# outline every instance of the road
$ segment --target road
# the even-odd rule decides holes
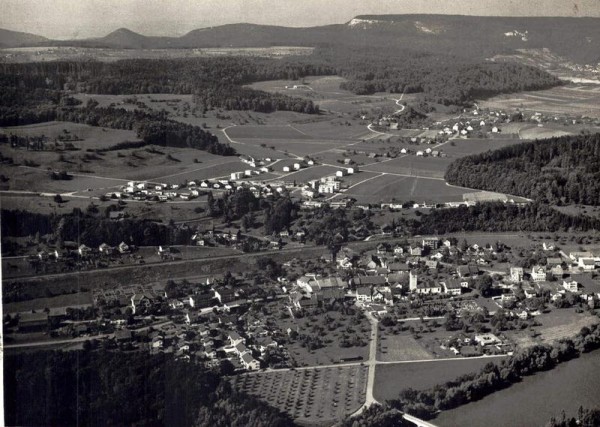
[[[377,354],[378,334],[378,320],[372,316],[370,312],[366,311],[365,314],[371,325],[369,356],[367,364],[368,368],[368,374],[366,392],[365,403],[351,416],[357,416],[374,404],[380,403],[374,398],[375,373],[377,362],[376,358]]]
[[[101,334],[93,336],[81,337],[68,339],[56,340],[46,340],[29,342],[25,343],[11,344],[4,344],[2,349],[37,347],[79,343],[87,341],[114,337],[114,332],[109,334]],[[159,327],[172,323],[172,321],[165,321],[159,323],[142,327],[133,331],[141,331]]]

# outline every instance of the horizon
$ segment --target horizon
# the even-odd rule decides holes
[[[0,0],[4,12],[0,19],[0,28],[8,30],[34,34],[57,40],[99,38],[123,28],[147,36],[179,37],[193,30],[231,24],[249,24],[304,28],[345,23],[359,15],[448,15],[494,17],[600,17],[600,8],[597,0],[585,0],[575,3],[562,0],[536,0],[524,3],[513,0],[489,0],[475,4],[466,0],[455,1],[439,0],[365,0],[358,5],[348,0],[332,0],[325,4],[319,0],[306,0],[300,5],[293,0],[268,1],[264,0],[207,0],[197,3],[192,0],[170,0],[166,2],[157,0],[86,0],[76,3],[66,0]],[[65,25],[65,15],[73,22]],[[548,10],[548,15],[539,13]]]

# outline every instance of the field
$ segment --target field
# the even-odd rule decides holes
[[[480,102],[479,106],[483,108],[511,110],[518,109],[526,111],[557,114],[569,114],[582,115],[595,118],[600,118],[600,85],[595,85],[570,84],[566,86],[557,87],[547,90],[528,92],[523,92],[515,94],[497,96]]]
[[[8,313],[30,312],[33,310],[43,310],[46,308],[71,307],[92,305],[92,292],[77,292],[79,293],[67,294],[53,297],[41,298],[18,302],[3,304],[3,312]]]
[[[377,400],[381,402],[396,398],[401,390],[408,388],[413,388],[417,390],[424,390],[434,386],[454,379],[465,374],[477,371],[489,362],[501,360],[499,357],[487,357],[489,358],[447,360],[439,361],[434,360],[426,362],[410,362],[394,364],[381,364],[376,367],[375,374],[375,384],[374,395]]]
[[[405,361],[429,359],[434,359],[411,335],[397,335],[387,334],[383,335],[380,331],[380,336],[378,341],[379,347],[377,356],[377,360],[384,361]]]
[[[378,177],[359,184],[349,189],[344,195],[353,197],[361,202],[368,203],[378,203],[384,201],[394,200],[399,201],[414,201],[420,203],[424,202],[435,203],[441,203],[453,201],[462,201],[462,194],[475,191],[447,185],[443,179],[437,178],[422,178],[410,176],[405,176],[397,174],[382,174]]]
[[[368,370],[366,366],[357,365],[348,367],[278,371],[236,376],[230,379],[234,388],[260,398],[278,409],[287,413],[299,423],[309,425],[329,425],[356,411],[365,402],[367,377]]]
[[[571,337],[579,333],[582,327],[598,323],[599,321],[597,317],[586,314],[578,314],[572,309],[555,309],[548,313],[544,313],[536,317],[536,321],[542,325],[535,330],[540,334],[535,340],[528,334],[524,332],[518,332],[514,334],[514,339],[520,346],[529,346],[541,342],[549,344],[557,340],[564,338]]]

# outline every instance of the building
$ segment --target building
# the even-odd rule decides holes
[[[356,297],[357,301],[362,302],[372,302],[372,295],[371,288],[366,286],[361,287],[357,288],[356,293]]]
[[[532,268],[531,277],[531,279],[535,282],[539,282],[547,280],[546,279],[546,271],[544,267],[539,265],[537,265]]]
[[[440,283],[442,285],[444,289],[444,293],[448,294],[449,295],[461,295],[462,291],[462,286],[460,281],[456,279],[452,278]]]
[[[412,271],[410,271],[409,276],[409,290],[412,292],[417,290],[418,286],[418,277],[416,273]]]
[[[131,297],[131,301],[132,313],[135,314],[138,312],[149,309],[154,304],[154,299],[151,295],[144,293],[140,294],[135,294]]]
[[[469,277],[473,277],[478,275],[479,273],[479,268],[475,265],[462,265],[464,266],[459,266],[457,270],[458,275],[462,278]]]
[[[580,257],[578,260],[578,267],[583,269],[585,271],[591,271],[595,269],[595,259],[590,257]]]
[[[496,335],[489,333],[485,334],[481,334],[475,335],[474,341],[483,346],[491,345],[501,343],[501,341]]]
[[[49,326],[49,318],[48,313],[44,312],[40,312],[36,313],[20,313],[18,326],[19,332],[39,332],[46,331]]]
[[[523,281],[524,275],[524,271],[522,267],[511,267],[510,270],[510,280],[515,283],[518,283]]]
[[[430,238],[425,238],[422,240],[422,244],[423,248],[428,247],[431,251],[436,250],[439,246],[439,241],[436,237],[432,237]]]
[[[577,292],[578,290],[578,284],[576,280],[568,281],[564,280],[563,283],[563,287],[566,291],[573,292]]]

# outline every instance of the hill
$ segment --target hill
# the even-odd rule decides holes
[[[446,180],[451,184],[492,191],[517,195],[545,202],[560,204],[573,204],[600,205],[600,134],[568,136],[524,143],[458,159],[451,164],[446,173]]]
[[[518,49],[537,49],[546,48],[570,60],[583,63],[596,63],[600,61],[600,51],[597,47],[600,39],[600,18],[532,17],[488,17],[448,15],[360,15],[345,24],[339,24],[307,28],[297,28],[241,23],[198,29],[179,37],[151,37],[138,34],[126,29],[120,29],[104,37],[84,40],[54,41],[32,38],[25,41],[19,41],[17,45],[49,45],[138,49],[143,48],[197,48],[220,47],[317,46],[352,46],[365,48],[383,46],[390,50],[403,49],[409,46],[413,49],[434,53],[441,53],[480,59],[503,53],[511,53]],[[0,37],[7,47],[12,43],[9,36],[6,41]]]
[[[29,33],[19,32],[2,29],[0,29],[0,46],[5,48],[27,46],[35,45],[49,41],[47,38],[33,34]]]

